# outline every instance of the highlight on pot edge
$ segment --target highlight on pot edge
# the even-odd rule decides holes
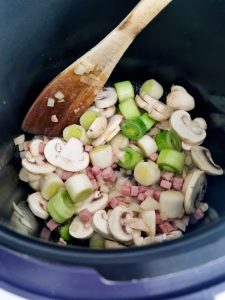
[[[15,138],[14,142],[20,152],[22,167],[18,177],[33,189],[24,202],[14,206],[13,220],[21,220],[29,232],[35,231],[33,219],[36,218],[41,221],[40,238],[65,245],[69,244],[76,245],[81,240],[88,240],[89,247],[98,249],[109,248],[120,248],[149,245],[182,237],[188,226],[204,218],[209,206],[203,201],[207,183],[206,174],[214,176],[223,174],[223,169],[214,163],[209,150],[201,145],[206,137],[207,123],[201,116],[193,119],[189,112],[195,108],[195,100],[183,86],[173,85],[166,97],[166,105],[161,101],[164,91],[162,85],[153,79],[145,81],[136,95],[131,81],[116,82],[113,87],[105,87],[97,94],[94,104],[80,117],[80,124],[74,124],[64,128],[62,136],[51,138],[44,136],[35,136],[27,141],[24,134]],[[53,97],[46,100],[46,105],[50,109],[67,100],[59,90]],[[57,123],[57,115],[51,115],[51,121]]]

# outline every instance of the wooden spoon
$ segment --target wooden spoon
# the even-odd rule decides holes
[[[115,29],[93,48],[72,64],[51,81],[40,94],[35,101],[26,115],[21,128],[29,133],[50,136],[57,136],[61,135],[64,128],[69,125],[78,122],[80,117],[94,101],[95,96],[102,88],[108,79],[114,68],[126,50],[135,38],[146,26],[165,6],[169,4],[172,0],[141,0],[135,8],[130,13]],[[47,107],[48,98],[54,98],[57,92],[61,92],[64,97],[59,103],[56,97],[54,107]]]

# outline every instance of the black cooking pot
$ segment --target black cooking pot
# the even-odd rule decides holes
[[[46,261],[72,267],[83,266],[94,268],[106,279],[124,281],[170,275],[217,261],[225,257],[225,225],[224,221],[225,209],[225,176],[208,178],[208,186],[205,201],[218,212],[219,218],[208,224],[202,223],[194,227],[181,239],[154,246],[121,250],[98,251],[74,246],[63,247],[53,243],[41,241],[36,237],[24,236],[9,228],[9,222],[12,212],[12,202],[26,199],[27,192],[18,180],[19,161],[14,153],[12,138],[21,132],[20,126],[26,112],[42,88],[63,69],[101,40],[104,36],[110,32],[135,5],[138,1],[70,0],[41,0],[37,1],[17,0],[0,1],[0,144],[0,216],[1,220],[0,231],[0,255],[2,263],[0,267],[0,280],[16,286],[18,278],[6,273],[13,260],[9,255],[16,256],[18,260],[26,254],[35,267],[36,259],[43,261],[43,269]],[[224,56],[225,50],[225,2],[221,0],[189,1],[174,0],[137,38],[121,60],[111,76],[110,81],[129,80],[140,82],[149,78],[155,78],[168,90],[173,83],[183,85],[196,99],[196,109],[193,116],[203,116],[207,121],[208,127],[205,145],[210,148],[215,161],[225,167],[225,86],[224,82],[225,64]],[[29,275],[26,279],[29,286]],[[15,272],[21,270],[15,268]],[[56,278],[61,274],[55,274]]]

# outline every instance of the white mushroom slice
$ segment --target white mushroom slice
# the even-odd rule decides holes
[[[49,174],[45,176],[43,176],[40,180],[40,188],[42,196],[47,200],[50,200],[58,191],[64,185],[62,179],[56,174]]]
[[[173,111],[174,110],[160,101],[155,99],[154,99],[145,93],[142,93],[141,96],[144,101],[148,104],[148,112],[151,117],[156,120],[159,121],[167,120],[171,115]]]
[[[195,102],[193,97],[182,87],[178,86],[172,86],[171,91],[167,96],[166,101],[167,105],[175,110],[178,110],[189,111],[195,108]]]
[[[118,129],[118,127],[122,121],[123,118],[122,115],[117,114],[115,115],[109,119],[109,122],[105,131],[105,132],[96,139],[92,141],[92,145],[95,147],[103,144],[106,143],[107,139],[108,141],[110,136],[111,140],[118,132],[116,134],[116,132]]]
[[[105,108],[100,110],[101,114],[107,118],[107,119],[111,117],[115,114],[116,110],[116,106],[114,105],[111,106],[107,108]]]
[[[22,166],[29,172],[35,174],[45,174],[52,173],[54,172],[56,168],[50,164],[49,163],[45,163],[42,165],[38,165],[34,163],[30,163],[25,157],[23,160],[22,158]]]
[[[144,222],[148,229],[147,232],[148,235],[154,236],[156,232],[156,215],[154,210],[150,211],[145,211],[141,213],[141,216]]]
[[[109,217],[109,228],[112,235],[117,241],[123,242],[127,242],[132,240],[133,238],[132,230],[129,226],[125,224],[126,219],[127,215],[131,217],[131,213],[125,208],[120,206],[116,206],[112,211]]]
[[[22,168],[19,173],[19,179],[24,182],[29,182],[29,172],[27,171],[23,168]]]
[[[199,146],[193,146],[191,150],[191,155],[194,162],[196,166],[207,174],[212,175],[223,175],[224,172],[222,168],[216,164],[214,162],[211,155],[210,151],[206,148]]]
[[[91,237],[93,235],[94,231],[94,230],[91,224],[83,224],[80,220],[78,216],[74,218],[74,219],[69,227],[69,231],[70,235],[77,239],[87,239]]]
[[[14,142],[15,146],[17,146],[23,144],[25,141],[25,135],[23,134],[19,136],[18,135],[15,139],[14,137]]]
[[[126,246],[119,243],[118,242],[109,240],[105,240],[105,248],[108,249],[114,249],[123,248],[127,248]]]
[[[94,139],[101,135],[105,130],[107,126],[107,120],[105,116],[100,116],[96,118],[89,128],[87,132],[87,137],[91,139]]]
[[[173,113],[170,119],[170,123],[172,127],[182,139],[184,143],[192,145],[197,145],[202,142],[203,142],[206,136],[206,131],[200,127],[198,123],[195,123],[192,121],[189,113],[181,110],[178,110]]]
[[[111,145],[102,145],[92,149],[89,154],[90,155],[90,159],[93,166],[96,166],[102,169],[109,167],[113,164],[113,154]]]
[[[101,91],[96,95],[95,102],[96,107],[101,109],[102,108],[107,108],[113,105],[117,102],[117,94],[115,89],[111,87],[104,87],[102,91]]]
[[[38,180],[34,181],[29,181],[28,183],[31,188],[36,191],[40,191],[40,181]]]
[[[188,151],[190,151],[192,147],[192,145],[187,144],[183,142],[182,143],[182,149]]]
[[[183,189],[184,194],[185,194],[184,203],[185,213],[190,214],[194,213],[196,209],[196,205],[202,200],[205,192],[207,183],[205,173],[199,170],[195,170],[189,174],[186,178],[184,182]]]
[[[198,124],[199,127],[205,130],[207,129],[207,124],[205,120],[205,119],[198,117],[200,118],[195,118],[193,121],[193,122]]]
[[[146,211],[157,210],[161,209],[160,208],[159,202],[154,199],[153,198],[149,196],[149,197],[146,198],[140,205],[141,208]]]
[[[30,151],[33,157],[34,156],[38,156],[40,155],[39,150],[40,143],[41,145],[43,142],[43,140],[39,139],[35,139],[31,141],[30,146]]]
[[[121,150],[129,145],[129,139],[121,133],[118,133],[110,142],[110,143],[112,147],[113,153],[115,154],[118,159],[120,159],[123,154],[123,151]]]
[[[108,200],[109,200],[108,194],[104,193],[99,193],[99,197],[97,198],[93,198],[95,197],[91,196],[85,200],[84,200],[82,204],[77,210],[78,213],[83,210],[86,209],[92,214],[96,213],[98,210],[102,210],[105,209],[108,204]]]
[[[33,214],[38,217],[42,219],[47,219],[49,215],[47,211],[47,202],[42,196],[40,192],[36,192],[28,196],[28,199],[27,199],[29,207]]]
[[[160,197],[160,215],[162,220],[173,219],[177,218],[181,218],[184,214],[184,195],[180,192],[179,191],[169,190],[170,191],[165,191],[161,192]]]
[[[65,183],[66,188],[73,202],[78,202],[82,201],[86,199],[91,195],[93,191],[93,187],[91,182],[87,175],[85,174],[76,174],[72,176],[71,176]]]
[[[83,170],[88,166],[89,162],[89,157],[88,153],[84,152],[82,143],[77,139],[75,138],[70,138],[67,144],[62,141],[58,138],[55,138],[47,143],[44,150],[44,153],[47,160],[48,161],[55,166],[67,171],[76,172],[78,172]]]
[[[110,142],[112,139],[113,138],[120,132],[120,126],[117,126],[111,133],[107,135],[106,142]]]
[[[128,223],[130,228],[141,231],[148,232],[149,230],[149,229],[146,223],[140,218],[133,218],[126,223]]]
[[[108,216],[105,210],[97,210],[93,216],[92,221],[93,227],[95,231],[96,232],[106,238],[109,238],[110,236],[110,234],[108,224]]]

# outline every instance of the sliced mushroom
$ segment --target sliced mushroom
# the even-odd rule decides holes
[[[26,171],[26,169],[22,168],[19,173],[19,179],[24,182],[29,182],[29,173],[30,172]]]
[[[166,235],[166,240],[173,240],[179,238],[183,236],[182,232],[178,230],[174,231],[173,231]]]
[[[87,132],[87,137],[91,139],[94,139],[101,135],[105,130],[107,126],[107,120],[105,116],[100,116],[96,118],[89,128]]]
[[[117,241],[123,242],[127,242],[132,240],[133,238],[132,230],[126,223],[126,219],[127,217],[131,217],[131,214],[125,207],[117,206],[112,211],[109,217],[109,228],[112,235]]]
[[[172,114],[170,119],[170,123],[172,127],[182,139],[184,143],[192,145],[198,145],[198,144],[203,142],[206,136],[206,131],[200,127],[198,123],[194,123],[191,119],[190,115],[188,112],[181,110],[177,110],[179,111],[176,111]]]
[[[106,238],[110,238],[110,233],[108,223],[108,216],[105,210],[97,210],[93,216],[92,221],[93,227],[95,231],[96,232]]]
[[[137,230],[147,232],[149,231],[149,229],[147,225],[143,219],[139,218],[132,218],[125,223],[129,224],[129,227],[135,230]]]
[[[184,214],[184,196],[181,192],[172,190],[167,190],[169,191],[165,191],[161,192],[160,197],[160,216],[162,220],[173,219],[177,218],[181,218]]]
[[[101,109],[102,108],[107,108],[113,105],[117,102],[118,97],[115,89],[111,87],[104,87],[102,91],[101,91],[96,95],[95,102],[96,107]]]
[[[105,132],[96,139],[92,141],[92,145],[95,147],[103,144],[107,142],[105,141],[110,141],[118,132],[118,128],[123,119],[122,115],[117,114],[110,118],[107,126]]]
[[[56,167],[48,163],[44,163],[43,165],[38,165],[34,163],[30,163],[25,157],[23,160],[22,158],[22,165],[24,168],[26,170],[31,173],[36,174],[44,174],[53,173],[55,171]]]
[[[210,151],[206,148],[199,146],[193,146],[191,150],[191,155],[194,162],[196,166],[207,174],[212,175],[223,175],[224,172],[222,168],[216,164],[214,162],[211,155]]]
[[[30,151],[33,157],[34,156],[38,156],[40,155],[39,150],[40,143],[41,145],[43,142],[43,140],[39,139],[35,139],[31,141],[30,146]]]
[[[167,105],[175,110],[178,110],[189,111],[195,108],[195,103],[194,99],[183,87],[179,86],[172,86],[171,91],[167,96],[166,101]]]
[[[154,99],[145,93],[142,93],[141,96],[142,100],[148,104],[141,103],[143,107],[140,107],[146,110],[152,118],[158,121],[163,121],[168,119],[171,115],[173,111],[174,110],[160,101],[155,99]],[[136,103],[139,105],[138,103],[140,103],[140,100],[137,96],[136,99]]]
[[[57,138],[50,140],[46,145],[44,151],[45,156],[48,162],[49,162],[55,166],[67,171],[76,172],[78,172],[83,170],[88,166],[89,162],[89,157],[88,153],[84,152],[82,143],[77,139],[75,138],[70,138],[68,142],[66,143],[65,143],[58,138]]]
[[[107,118],[107,119],[111,117],[115,114],[116,110],[116,106],[114,105],[111,106],[107,108],[105,108],[100,110],[101,114]]]
[[[28,196],[28,199],[27,199],[29,207],[33,214],[38,217],[42,219],[47,219],[49,215],[47,211],[47,202],[42,196],[40,192],[36,192]]]
[[[87,239],[91,237],[93,235],[94,231],[94,230],[91,224],[83,224],[80,220],[78,216],[77,217],[76,216],[72,222],[69,227],[69,231],[70,235],[77,239]]]
[[[118,133],[111,141],[110,143],[112,147],[113,152],[116,156],[119,160],[123,154],[123,151],[121,150],[129,145],[129,139],[121,133]]]
[[[207,129],[207,124],[205,120],[205,119],[198,117],[200,118],[195,118],[193,121],[193,122],[198,124],[199,127],[205,130]]]
[[[188,151],[190,151],[192,147],[192,145],[187,144],[183,142],[182,143],[182,149]]]
[[[86,209],[92,214],[93,214],[99,210],[105,209],[108,203],[108,198],[109,200],[108,194],[99,192],[99,196],[96,198],[95,198],[92,196],[91,196],[87,199],[83,201],[82,205],[77,209],[78,214],[81,210]]]
[[[196,169],[196,170],[192,171],[186,178],[183,187],[183,192],[185,196],[184,201],[184,205],[185,211],[187,214],[191,214],[195,212],[196,208],[196,206],[203,198],[206,188],[207,183],[205,173],[202,171]]]
[[[40,191],[40,180],[35,180],[37,181],[29,181],[29,183],[28,183],[31,188],[36,191]]]

